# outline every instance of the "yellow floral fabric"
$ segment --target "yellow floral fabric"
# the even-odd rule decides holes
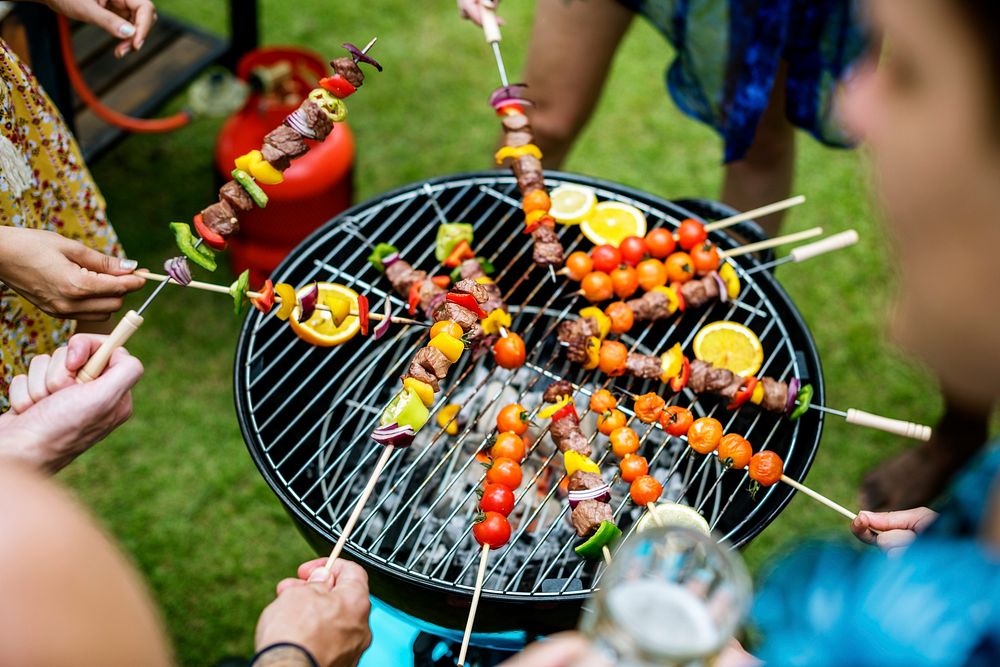
[[[0,40],[0,149],[0,166],[16,161],[30,170],[29,187],[18,193],[21,185],[11,169],[0,168],[0,225],[53,231],[107,254],[123,255],[116,233],[107,221],[105,202],[81,156],[78,145],[55,106],[41,88],[28,67],[21,62],[4,41]],[[8,385],[14,376],[25,371],[30,360],[36,354],[49,353],[65,342],[75,329],[75,321],[51,318],[0,282],[0,413],[8,408]]]

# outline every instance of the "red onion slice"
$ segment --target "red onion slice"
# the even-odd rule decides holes
[[[715,270],[709,274],[713,277],[718,286],[720,294],[720,301],[725,304],[729,300],[727,287],[725,283],[719,274]]]
[[[788,389],[785,410],[785,414],[790,414],[794,408],[796,399],[801,385],[797,378],[793,378],[788,384]]]
[[[382,259],[382,263],[385,268],[387,268],[401,259],[399,252],[393,252],[388,255]]]
[[[179,256],[167,259],[164,263],[164,269],[171,279],[183,286],[187,286],[192,280],[192,275],[186,257],[182,256]]]
[[[608,502],[611,498],[611,490],[609,485],[605,484],[601,486],[593,489],[568,491],[568,500],[571,507],[575,509],[578,503],[587,500],[596,500],[599,502]]]
[[[525,89],[529,86],[522,82],[499,87],[492,92],[489,97],[489,104],[495,107],[500,101],[504,101],[516,98],[523,98]]]
[[[384,312],[385,317],[373,330],[373,336],[375,340],[378,340],[384,336],[388,331],[391,324],[391,301],[386,297]]]
[[[374,66],[379,72],[383,72],[383,68],[378,61],[365,53],[358,47],[351,43],[345,43],[341,46],[348,51],[356,62],[360,61]]]
[[[393,424],[376,428],[370,437],[380,444],[387,446],[401,448],[409,447],[413,441],[415,436],[415,432],[410,426],[403,426],[393,423]]]
[[[304,114],[300,109],[296,109],[284,119],[283,123],[305,138],[316,140],[318,138],[309,125]]]
[[[309,320],[312,315],[315,312],[319,289],[317,284],[313,283],[312,287],[309,292],[300,299],[300,305],[301,311],[298,319],[300,322]]]

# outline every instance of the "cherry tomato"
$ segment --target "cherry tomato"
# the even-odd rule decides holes
[[[485,513],[482,519],[477,521],[473,527],[473,536],[480,545],[488,545],[492,549],[499,549],[507,543],[511,535],[511,527],[506,517],[499,512],[491,511]]]
[[[623,412],[614,408],[600,414],[597,421],[599,432],[605,435],[609,435],[613,430],[626,426],[626,418]]]
[[[646,459],[633,453],[628,453],[621,459],[620,463],[621,479],[627,482],[631,482],[648,473],[648,464]]]
[[[634,405],[635,415],[641,422],[649,424],[656,422],[662,413],[665,404],[665,400],[654,392],[649,392],[635,398]]]
[[[648,232],[645,239],[649,254],[654,258],[662,260],[674,251],[676,244],[675,238],[671,232],[664,228],[654,228]]]
[[[702,417],[694,421],[688,431],[687,437],[689,445],[696,451],[702,454],[709,454],[717,448],[723,435],[723,429],[721,423],[716,419],[709,417]]]
[[[511,431],[507,431],[499,434],[490,450],[491,457],[495,460],[505,458],[518,462],[523,461],[526,450],[526,446],[521,436]]]
[[[585,276],[581,283],[581,288],[586,299],[593,303],[607,300],[613,297],[614,294],[613,283],[609,275],[601,271],[593,271]]]
[[[617,405],[617,401],[608,389],[600,389],[593,394],[590,399],[589,406],[590,410],[600,415],[611,410],[615,409]]]
[[[695,270],[690,255],[683,252],[675,252],[668,257],[665,263],[666,270],[669,281],[683,283],[689,281],[694,275]]]
[[[611,319],[610,332],[612,333],[619,334],[628,332],[632,327],[634,323],[634,314],[631,308],[625,303],[621,301],[610,303],[605,309],[605,314]]]
[[[518,488],[522,480],[522,472],[520,466],[517,461],[509,458],[501,457],[493,460],[486,474],[486,478],[489,482],[506,486],[512,490]]]
[[[648,259],[641,262],[636,268],[640,287],[645,291],[649,291],[658,286],[665,286],[668,280],[668,273],[664,263],[656,259]]]
[[[633,454],[639,449],[639,440],[638,436],[633,429],[626,426],[615,429],[611,432],[609,436],[610,441],[614,455],[619,458],[623,458],[627,454]]]
[[[622,263],[622,255],[618,248],[607,244],[603,244],[595,247],[591,252],[591,256],[594,270],[609,273]]]
[[[704,226],[701,222],[689,218],[682,221],[677,231],[677,237],[678,243],[683,250],[690,250],[707,239],[707,232]]]
[[[524,364],[526,356],[526,351],[524,342],[520,336],[513,332],[509,332],[506,337],[501,336],[494,344],[493,350],[496,363],[503,368],[512,369],[519,368]]]
[[[514,507],[515,501],[515,497],[513,491],[509,488],[503,485],[499,484],[486,483],[483,488],[479,504],[479,509],[484,512],[495,512],[508,517]]]
[[[589,273],[593,270],[593,262],[587,253],[580,251],[575,251],[569,255],[565,261],[565,267],[568,277],[575,281],[580,281]]]
[[[686,435],[693,422],[693,415],[688,409],[680,406],[673,405],[664,409],[659,418],[660,423],[663,428],[669,435],[677,437]]]
[[[522,208],[526,214],[534,211],[549,211],[551,207],[551,202],[548,193],[543,189],[536,189],[527,193],[522,202]]]
[[[625,345],[617,341],[612,341],[606,340],[602,342],[599,354],[599,368],[601,372],[613,377],[620,376],[625,373],[626,362],[628,349]]]
[[[723,464],[734,468],[740,470],[744,469],[749,463],[753,454],[751,444],[744,438],[738,434],[731,433],[723,436],[718,447],[718,455],[719,459]]]
[[[690,251],[690,256],[692,261],[692,265],[699,274],[706,274],[719,268],[720,256],[717,246],[709,242],[706,242],[698,245]]]
[[[618,267],[611,272],[610,276],[614,293],[617,297],[623,299],[632,296],[638,288],[638,274],[635,268],[626,265]]]
[[[431,327],[430,336],[431,340],[440,333],[446,333],[460,340],[464,335],[463,329],[456,323],[450,320],[442,320],[437,322]]]
[[[528,414],[525,408],[517,403],[505,405],[498,415],[497,420],[497,425],[498,431],[503,432],[510,431],[518,435],[522,435],[528,430]]]
[[[780,481],[783,474],[783,464],[782,460],[778,455],[771,451],[765,450],[753,455],[749,464],[749,476],[754,480],[763,486],[770,486]]]
[[[646,241],[642,237],[634,236],[630,236],[621,241],[619,245],[619,250],[625,263],[631,266],[635,266],[640,263],[648,252]]]
[[[647,474],[638,477],[631,483],[630,490],[630,494],[634,503],[641,506],[645,506],[658,500],[662,494],[663,489],[661,484],[654,478]]]

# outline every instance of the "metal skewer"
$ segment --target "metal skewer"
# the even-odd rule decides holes
[[[795,248],[787,256],[754,267],[746,271],[747,276],[765,270],[770,270],[778,266],[788,263],[797,263],[828,252],[851,246],[858,242],[859,236],[856,230],[851,229],[830,236],[821,240]]]
[[[491,45],[495,58],[502,86],[507,87],[509,82],[505,66],[499,45],[502,38],[495,12],[496,4],[493,0],[483,0],[481,3],[481,18],[484,35],[487,42]]]

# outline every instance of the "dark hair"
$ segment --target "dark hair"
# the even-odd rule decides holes
[[[984,58],[992,96],[1000,110],[1000,3],[996,0],[943,0],[958,11],[970,32],[978,42],[978,47]]]

